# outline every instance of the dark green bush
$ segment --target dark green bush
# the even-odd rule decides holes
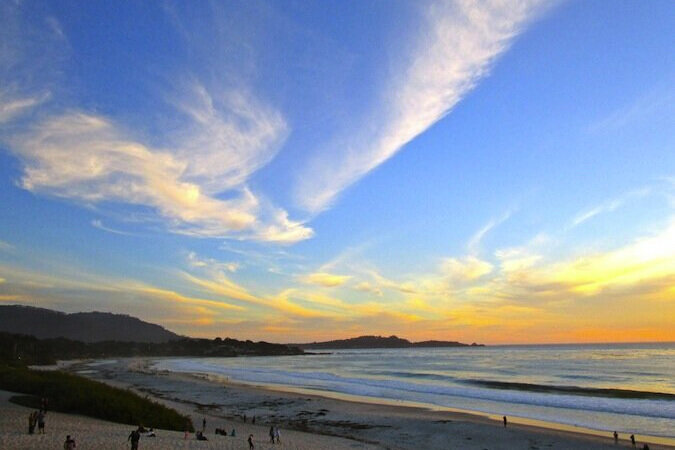
[[[190,419],[169,408],[140,396],[128,390],[112,387],[105,384],[78,376],[58,371],[37,371],[22,367],[0,366],[0,389],[25,394],[39,398],[48,398],[48,409],[61,412],[80,414],[114,422],[170,430],[185,431],[186,425],[190,432],[194,430]],[[34,399],[18,396],[15,401],[26,406],[35,407]]]

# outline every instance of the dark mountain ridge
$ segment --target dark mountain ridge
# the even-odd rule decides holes
[[[379,348],[423,348],[446,347],[471,347],[484,346],[481,344],[466,344],[454,341],[445,341],[431,340],[418,342],[414,342],[395,336],[384,337],[380,336],[361,336],[356,338],[299,344],[288,344],[303,349],[356,349]]]
[[[70,314],[43,308],[20,305],[0,305],[0,331],[10,333],[31,335],[41,339],[62,338],[89,343],[107,341],[154,343],[164,343],[182,337],[156,324],[149,323],[128,315],[102,312],[83,312]]]

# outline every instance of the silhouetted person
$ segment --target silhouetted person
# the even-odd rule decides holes
[[[256,420],[255,414],[252,418],[252,424],[255,424]]]
[[[68,434],[64,443],[63,448],[65,450],[75,450],[76,448],[76,444],[74,439],[69,435]]]
[[[38,427],[38,432],[44,434],[45,432],[45,414],[41,409],[37,414],[36,418]]]
[[[28,418],[28,430],[29,434],[33,434],[34,433],[37,421],[37,411],[32,411]]]
[[[201,441],[205,441],[208,440],[203,434],[201,431],[197,431],[196,435],[196,439]]]
[[[634,434],[631,434],[630,438],[632,446],[634,447],[636,446],[636,442],[635,439]]]
[[[245,413],[243,416],[243,420],[246,424],[247,421],[247,417]]]
[[[506,429],[507,425],[507,417],[505,416],[503,416],[503,425]]]
[[[140,433],[138,429],[134,429],[130,434],[128,437],[128,441],[132,442],[131,443],[131,450],[138,450],[138,446],[140,438]]]
[[[205,431],[206,425],[206,419],[204,416],[202,423],[202,431]]]
[[[249,450],[253,450],[255,447],[253,441],[253,436],[251,433],[248,438]]]
[[[273,445],[275,441],[275,436],[274,427],[272,426],[270,426],[269,433],[270,441]]]
[[[274,428],[274,435],[276,439],[276,443],[280,444],[280,431],[278,427],[276,425]]]
[[[236,435],[235,429],[233,428],[230,435],[231,437],[235,437]]]
[[[613,436],[615,445],[616,444],[618,443],[618,435],[617,431],[614,431]]]

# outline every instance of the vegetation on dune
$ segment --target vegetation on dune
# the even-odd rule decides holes
[[[0,364],[0,389],[28,395],[11,397],[13,401],[28,407],[39,408],[41,398],[47,398],[49,410],[84,415],[114,422],[170,430],[183,431],[187,428],[193,432],[193,425],[189,417],[180,414],[174,410],[124,389],[112,387],[103,383],[59,371],[44,371],[32,370],[25,367],[14,367]]]

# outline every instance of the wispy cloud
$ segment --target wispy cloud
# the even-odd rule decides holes
[[[180,141],[177,157],[187,163],[184,178],[200,185],[205,192],[215,193],[234,188],[244,183],[250,175],[268,163],[276,154],[288,133],[288,127],[281,113],[257,100],[254,95],[247,93],[242,89],[222,92],[214,89],[209,90],[197,80],[192,79],[179,91],[184,93],[180,98],[172,100],[178,110],[189,118],[188,126],[175,138]]]
[[[442,266],[442,272],[444,273],[454,282],[472,281],[490,273],[493,269],[493,265],[490,263],[473,256],[469,256],[463,259],[455,258],[448,258],[443,261]]]
[[[212,258],[203,258],[199,256],[194,252],[189,252],[187,255],[187,259],[188,263],[191,267],[204,269],[212,273],[225,272],[235,273],[240,268],[240,264],[236,262],[230,261],[224,262],[216,260]]]
[[[101,220],[99,219],[95,219],[90,222],[92,226],[101,230],[115,234],[123,235],[127,235],[128,236],[133,234],[126,232],[118,230],[105,226]]]
[[[263,209],[258,198],[246,187],[233,182],[235,197],[226,200],[209,193],[213,188],[209,178],[201,184],[198,177],[190,176],[190,168],[196,159],[182,159],[179,154],[166,150],[152,148],[125,136],[118,127],[105,117],[78,112],[71,112],[50,118],[33,126],[29,131],[10,140],[11,148],[24,163],[24,172],[21,182],[23,188],[89,203],[116,202],[148,207],[167,220],[171,231],[199,236],[221,237],[226,236],[241,236],[249,238],[281,242],[294,242],[311,236],[311,230],[292,220],[277,209]]]
[[[106,113],[93,113],[72,103],[73,96],[64,96],[61,87],[67,85],[77,91],[76,82],[58,83],[67,67],[69,51],[68,38],[57,17],[29,17],[20,6],[7,3],[0,4],[3,20],[0,35],[3,44],[0,53],[0,123],[14,121],[12,128],[0,132],[3,144],[21,160],[24,170],[20,186],[33,192],[66,198],[80,203],[118,210],[120,206],[139,206],[164,222],[169,231],[200,237],[222,237],[289,244],[312,237],[313,231],[302,222],[291,219],[284,209],[272,204],[259,192],[254,193],[249,187],[249,178],[274,158],[288,136],[289,128],[281,112],[257,96],[249,86],[246,74],[238,71],[247,57],[233,61],[215,56],[220,52],[229,56],[233,39],[217,43],[193,39],[194,34],[207,35],[197,22],[191,22],[193,33],[184,34],[184,44],[199,55],[197,64],[179,69],[172,66],[147,96],[157,104],[156,112],[142,124],[116,118]],[[222,22],[229,20],[225,12],[214,6],[212,16],[202,25],[216,31],[223,29]],[[161,130],[153,136],[141,131],[148,128]],[[29,115],[39,105],[39,113]],[[14,120],[23,115],[29,120]]]
[[[615,198],[589,209],[582,212],[575,216],[571,222],[570,227],[576,227],[593,218],[598,215],[611,212],[623,206],[627,202],[631,200],[636,200],[644,197],[650,194],[652,190],[648,187],[632,191],[631,191],[619,197]]]
[[[307,275],[301,276],[300,280],[305,283],[317,285],[325,287],[335,287],[340,286],[347,282],[351,277],[346,275],[341,275],[323,272],[316,272]]]
[[[632,124],[654,117],[658,115],[662,117],[672,117],[675,112],[675,90],[670,83],[653,88],[634,99],[629,103],[617,109],[591,125],[589,129],[594,132],[614,132]]]
[[[0,124],[11,121],[12,120],[47,100],[50,96],[50,93],[45,93],[27,97],[13,97],[12,93],[5,91],[0,91]]]
[[[508,48],[512,40],[539,9],[540,1],[523,1],[509,2],[497,1],[477,2],[460,0],[434,3],[427,12],[427,28],[416,52],[405,65],[402,75],[387,83],[386,99],[372,111],[372,118],[364,121],[364,128],[352,133],[354,137],[341,139],[329,145],[300,174],[296,189],[296,196],[301,206],[315,213],[329,207],[340,192],[391,157],[405,145],[446,115],[488,72],[493,61]]]
[[[480,252],[480,245],[483,239],[488,233],[511,217],[512,213],[510,210],[500,217],[491,220],[476,232],[470,239],[467,245],[468,252],[474,255]]]

